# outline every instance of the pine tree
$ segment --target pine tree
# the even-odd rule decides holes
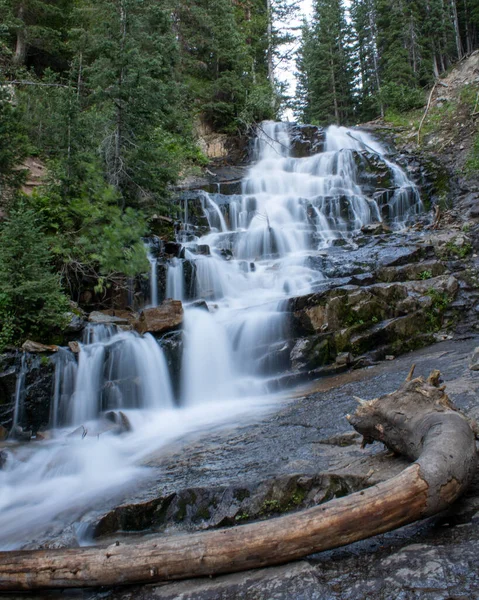
[[[8,200],[10,200],[23,179],[23,171],[18,168],[27,153],[27,141],[21,120],[21,116],[15,103],[15,98],[13,90],[8,87],[5,81],[0,80],[0,140],[5,140],[6,143],[0,143],[0,207],[4,207]]]
[[[357,57],[356,84],[358,99],[358,115],[360,120],[365,120],[376,117],[379,112],[384,117],[384,107],[380,99],[381,83],[379,65],[377,20],[376,5],[375,0],[353,0],[350,9],[351,18],[355,35],[355,44],[354,51]]]
[[[43,51],[60,58],[64,50],[63,37],[69,12],[72,5],[72,0],[0,0],[0,12],[2,16],[3,26],[8,33],[10,43],[13,48],[13,65],[20,66],[25,64],[28,52],[30,47]]]
[[[353,86],[352,58],[350,48],[350,33],[346,22],[343,4],[341,0],[316,0],[311,29],[303,39],[302,62],[303,76],[307,81],[308,90],[305,117],[318,124],[340,123],[346,123],[351,120],[354,111],[352,90]]]
[[[168,183],[176,178],[179,168],[175,154],[178,141],[174,135],[186,133],[180,108],[181,87],[177,80],[178,49],[172,27],[171,12],[164,3],[153,0],[96,0],[83,3],[81,13],[83,28],[76,32],[76,61],[78,86],[84,86],[90,90],[86,103],[101,119],[103,127],[100,143],[107,180],[119,192],[123,206],[154,205],[165,194]]]
[[[7,220],[2,223],[0,230],[0,347],[10,343],[18,343],[30,336],[45,342],[43,336],[50,336],[53,330],[58,331],[64,324],[64,315],[68,308],[68,303],[60,288],[59,277],[52,272],[51,259],[47,239],[33,210],[20,203],[16,208],[12,209]]]

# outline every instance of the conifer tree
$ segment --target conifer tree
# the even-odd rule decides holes
[[[350,48],[350,34],[345,17],[344,6],[341,0],[316,0],[311,29],[303,40],[303,47],[302,58],[304,75],[307,79],[308,91],[306,114],[312,122],[320,124],[339,123],[346,123],[351,120],[354,111],[352,90],[353,86],[352,58]]]
[[[51,331],[60,329],[64,324],[64,315],[68,307],[68,303],[60,288],[59,277],[53,273],[48,243],[38,219],[33,210],[20,203],[17,207],[12,209],[7,220],[3,222],[0,228],[0,347],[10,343],[18,343],[29,337],[43,340],[42,336],[51,335]]]
[[[17,66],[24,65],[30,47],[50,53],[59,57],[64,49],[64,35],[68,16],[73,3],[72,0],[0,0],[0,12],[4,29],[8,32],[13,50],[13,64]]]

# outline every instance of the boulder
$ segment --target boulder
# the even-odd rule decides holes
[[[381,222],[373,222],[375,223],[366,224],[361,228],[361,232],[366,235],[379,235],[385,233],[391,233],[391,228],[385,224]]]
[[[22,346],[22,350],[26,352],[34,354],[37,353],[50,353],[58,351],[59,347],[55,345],[46,345],[35,341],[27,340]]]
[[[74,341],[73,342],[69,342],[68,345],[72,353],[77,354],[80,352],[80,345],[78,342]]]
[[[182,324],[184,311],[181,301],[167,299],[158,307],[144,309],[140,314],[139,318],[134,323],[134,328],[139,334],[150,333],[158,335],[177,329]]]

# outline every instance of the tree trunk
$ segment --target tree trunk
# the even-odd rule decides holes
[[[457,10],[456,0],[450,0],[451,10],[454,28],[456,45],[458,60],[461,60],[463,56],[463,50],[460,33],[459,22]]]
[[[438,387],[439,372],[433,372],[427,382],[420,378],[412,380],[412,371],[406,382],[395,392],[371,401],[358,400],[360,404],[355,414],[346,418],[364,437],[364,444],[379,440],[396,453],[404,454],[415,462],[396,477],[360,492],[310,509],[269,520],[221,530],[174,536],[158,536],[139,543],[125,544],[117,542],[107,547],[89,547],[66,550],[43,550],[0,553],[0,591],[127,584],[164,581],[232,572],[284,563],[316,552],[333,548],[388,531],[443,510],[461,494],[472,480],[476,467],[476,451],[474,434],[466,418],[456,411],[442,388]]]
[[[24,64],[26,59],[27,49],[27,44],[25,26],[24,20],[25,14],[25,9],[22,3],[18,9],[17,16],[18,20],[22,22],[22,25],[17,29],[15,53],[14,52],[13,62],[15,65],[20,66]]]

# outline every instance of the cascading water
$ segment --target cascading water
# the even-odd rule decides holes
[[[177,240],[184,244],[180,257],[169,260],[166,295],[171,298],[206,300],[209,306],[185,305],[184,344],[179,397],[174,399],[166,359],[160,344],[148,334],[142,336],[107,325],[90,325],[85,331],[77,360],[66,348],[57,352],[52,407],[51,426],[59,429],[54,439],[34,449],[25,446],[13,449],[0,476],[0,546],[19,547],[68,510],[71,519],[80,517],[84,506],[145,474],[137,465],[163,445],[193,430],[257,411],[267,378],[284,368],[283,359],[289,327],[288,299],[310,292],[325,279],[310,261],[340,238],[348,240],[365,224],[385,219],[398,230],[423,208],[416,188],[399,167],[387,160],[383,147],[363,132],[330,126],[325,135],[324,152],[305,158],[293,158],[289,126],[281,123],[263,123],[255,144],[256,162],[242,183],[242,193],[226,197],[202,193],[202,204],[211,232],[193,240],[191,227]],[[134,429],[127,437],[118,437],[91,422],[110,409],[125,411]],[[371,183],[370,164],[380,165],[382,187]],[[24,375],[23,369],[17,385],[16,421],[20,412]],[[156,262],[151,260],[151,305],[155,305]],[[186,199],[183,208],[187,224],[190,209]]]
[[[219,338],[228,342],[215,343],[202,333],[209,353],[202,353],[198,347],[199,330],[204,327],[203,319],[186,319],[186,360],[183,365],[184,381],[197,381],[196,373],[211,373],[211,363],[220,364],[227,354],[236,377],[232,387],[239,394],[243,393],[245,377],[249,377],[248,385],[261,383],[256,376],[275,372],[279,367],[272,356],[271,348],[287,339],[288,323],[285,302],[289,297],[309,293],[323,278],[322,274],[309,266],[310,259],[340,238],[349,239],[365,225],[387,218],[392,227],[399,229],[423,208],[416,187],[399,167],[386,159],[384,148],[366,133],[332,125],[326,132],[323,152],[304,158],[292,158],[288,123],[262,123],[255,145],[255,155],[258,161],[250,170],[242,186],[242,194],[228,197],[203,193],[202,201],[211,230],[209,234],[185,245],[185,258],[195,266],[196,297],[214,302],[215,309],[210,318],[223,333]],[[379,192],[377,182],[372,186],[366,175],[372,162],[377,164],[383,183],[389,187]],[[209,247],[209,253],[198,252],[199,247]],[[169,269],[177,274],[176,264]],[[185,397],[189,387],[185,384]]]

